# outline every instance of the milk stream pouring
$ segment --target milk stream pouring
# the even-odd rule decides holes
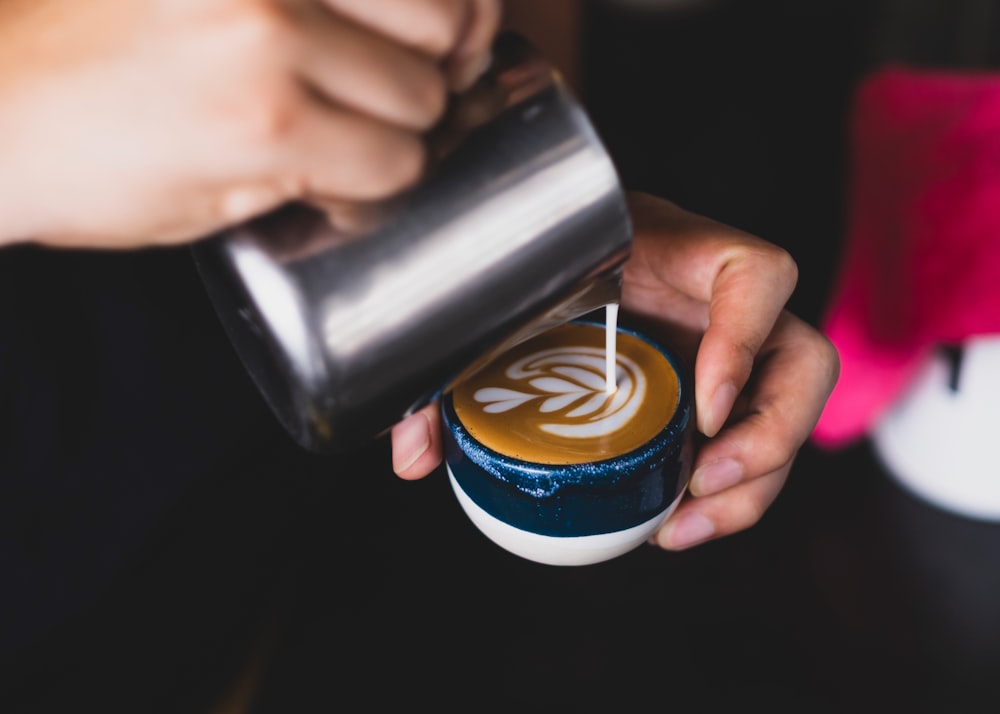
[[[527,41],[507,32],[496,39],[491,69],[470,92],[460,96],[429,139],[438,154],[426,176],[405,194],[381,205],[363,235],[339,231],[319,209],[297,202],[197,242],[192,249],[201,276],[223,326],[245,366],[282,425],[301,446],[317,452],[352,450],[385,433],[393,424],[427,404],[499,352],[549,328],[619,300],[623,264],[631,249],[631,223],[618,174],[590,121],[556,71]],[[460,126],[460,117],[479,116],[476,126]]]

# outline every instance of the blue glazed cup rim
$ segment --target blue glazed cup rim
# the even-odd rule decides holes
[[[639,331],[619,324],[617,330],[642,340],[653,347],[668,360],[678,379],[678,396],[676,409],[667,424],[652,438],[644,444],[628,452],[607,458],[588,462],[568,464],[548,464],[528,461],[503,454],[490,448],[471,435],[455,412],[450,391],[443,396],[441,409],[446,429],[463,455],[492,476],[509,483],[520,490],[537,496],[551,493],[568,484],[587,486],[613,485],[651,463],[667,459],[680,452],[686,440],[684,436],[693,421],[693,389],[689,371],[680,356],[659,341]],[[577,319],[572,324],[591,325],[603,329],[605,323],[589,319]]]

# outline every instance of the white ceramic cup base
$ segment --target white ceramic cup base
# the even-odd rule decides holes
[[[457,499],[467,516],[480,531],[496,544],[515,555],[543,564],[574,566],[593,564],[614,558],[629,552],[648,540],[679,504],[680,496],[665,510],[642,524],[616,532],[586,536],[558,537],[538,534],[516,528],[492,516],[475,503],[461,487],[454,477],[451,468],[447,467],[450,482]]]

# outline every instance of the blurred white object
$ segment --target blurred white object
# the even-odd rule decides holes
[[[930,503],[959,515],[980,520],[1000,521],[1000,335],[972,337],[962,345],[961,361],[953,364],[943,352],[935,354],[927,363],[907,391],[876,424],[871,435],[875,449],[889,473],[904,487]]]

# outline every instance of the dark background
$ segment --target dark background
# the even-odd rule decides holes
[[[0,255],[0,711],[55,711],[90,702],[106,710],[304,712],[399,705],[483,711],[725,710],[752,705],[793,712],[998,711],[1000,695],[993,677],[1000,659],[1000,526],[957,519],[908,496],[882,471],[866,443],[833,454],[804,447],[784,491],[758,526],[680,554],[644,547],[611,562],[578,568],[554,568],[520,560],[488,542],[462,515],[441,472],[413,484],[393,477],[385,439],[343,459],[304,453],[279,429],[225,340],[185,249],[97,255],[19,248]],[[790,307],[815,325],[831,286],[844,230],[847,123],[852,88],[865,73],[888,59],[966,67],[995,65],[996,2],[716,1],[657,15],[635,13],[604,2],[585,3],[583,97],[629,188],[647,190],[781,244],[798,259],[801,277]],[[250,682],[252,704],[219,708],[238,683]]]

